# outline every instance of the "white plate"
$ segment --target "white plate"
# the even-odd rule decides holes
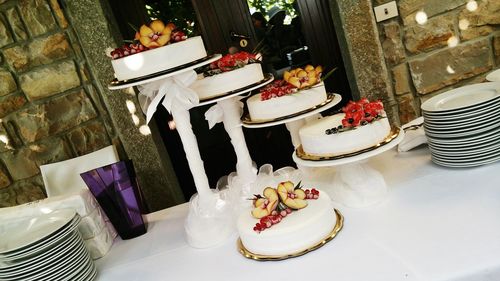
[[[429,146],[432,146],[434,149],[445,152],[464,151],[468,151],[477,150],[490,147],[495,145],[500,144],[500,139],[494,136],[493,138],[489,137],[489,139],[482,140],[484,139],[475,140],[467,142],[468,141],[458,144],[444,144],[432,142],[428,142]]]
[[[431,121],[439,123],[444,122],[456,122],[465,118],[475,118],[480,115],[486,113],[496,110],[500,109],[500,98],[498,98],[484,106],[479,107],[474,109],[470,109],[457,113],[447,113],[439,115],[431,115],[425,112],[422,112],[424,119],[427,119],[427,121]]]
[[[431,153],[440,156],[452,159],[452,158],[467,157],[473,157],[490,154],[496,152],[500,148],[500,144],[497,144],[484,147],[476,149],[472,149],[466,150],[467,149],[459,150],[442,150],[433,146],[429,144],[429,147],[431,151]]]
[[[5,275],[1,276],[2,280],[10,281],[19,280],[27,281],[44,278],[50,277],[54,280],[58,280],[54,276],[67,269],[72,267],[76,264],[80,264],[83,259],[88,253],[82,240],[80,239],[74,246],[66,252],[60,255],[53,260],[48,264],[43,265],[39,267],[28,268],[28,269],[17,272],[14,274]]]
[[[76,228],[78,224],[81,220],[80,216],[76,214],[72,221],[71,221],[51,235],[39,241],[39,243],[33,244],[10,253],[2,255],[0,255],[0,264],[6,264],[18,262],[35,255],[39,252],[46,250],[58,244],[61,240],[66,239],[71,232]]]
[[[450,118],[444,116],[437,118],[428,117],[424,116],[424,122],[429,125],[429,124],[438,126],[455,125],[457,124],[472,123],[476,122],[478,120],[485,120],[484,116],[490,116],[494,115],[499,114],[500,110],[500,103],[494,107],[479,111],[475,112],[471,114]]]
[[[500,156],[496,157],[491,157],[493,158],[465,163],[444,162],[431,157],[431,160],[435,163],[442,166],[454,168],[466,168],[475,167],[483,165],[490,164],[496,162],[500,160]]]
[[[486,76],[486,80],[493,82],[500,82],[500,69],[496,70],[490,73]]]
[[[478,105],[487,102],[500,96],[500,82],[486,82],[488,83],[483,83],[465,86],[448,91],[431,98],[421,105],[421,110],[428,112],[456,112],[457,110],[466,109],[471,106]]]
[[[448,119],[453,118],[457,118],[461,117],[475,114],[479,111],[494,107],[498,105],[500,101],[500,96],[492,99],[488,101],[475,105],[450,111],[430,112],[426,111],[422,111],[422,114],[430,118],[437,118],[439,119],[444,118]]]
[[[499,157],[500,157],[500,152],[495,152],[497,153],[491,153],[474,157],[453,158],[453,159],[448,158],[444,157],[440,157],[440,156],[435,154],[431,154],[432,158],[433,158],[443,163],[460,164],[469,164],[478,162],[482,162],[489,159],[493,159]]]
[[[498,122],[497,118],[493,116],[485,116],[485,118],[476,120],[469,122],[465,122],[461,123],[453,124],[440,125],[430,124],[426,122],[424,124],[424,128],[430,131],[438,132],[447,132],[449,133],[457,130],[461,131],[468,130],[468,131],[476,129],[483,127],[492,125],[496,122]]]
[[[9,264],[9,265],[0,268],[0,276],[5,273],[16,271],[18,271],[26,267],[36,266],[41,265],[45,263],[45,261],[49,261],[56,257],[65,252],[70,248],[74,246],[77,242],[78,236],[76,233],[72,233],[69,238],[64,240],[58,244],[54,247],[47,250],[38,255],[24,259],[18,262]]]
[[[483,126],[478,128],[474,128],[471,130],[465,130],[461,131],[449,132],[443,131],[438,133],[434,133],[429,131],[424,127],[424,129],[426,136],[430,136],[431,137],[440,139],[459,138],[473,136],[480,134],[487,131],[493,130],[500,127],[500,122],[493,122],[493,123],[487,126]]]
[[[0,225],[0,246],[0,254],[7,254],[23,248],[39,241],[49,236],[70,222],[75,216],[75,210],[64,209],[62,210],[57,210],[48,214],[43,215],[36,217],[10,221]]]
[[[482,143],[486,140],[494,139],[498,139],[500,135],[500,128],[498,128],[493,130],[484,132],[476,135],[473,135],[461,138],[453,139],[444,139],[434,138],[427,135],[426,136],[429,141],[430,142],[443,145],[457,145],[477,143]]]

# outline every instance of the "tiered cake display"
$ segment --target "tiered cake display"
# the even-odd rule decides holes
[[[190,122],[189,109],[193,107],[217,102],[207,113],[207,119],[212,125],[222,121],[237,154],[236,180],[238,188],[242,189],[255,179],[255,169],[252,164],[240,125],[241,109],[238,96],[273,81],[272,75],[263,75],[260,65],[251,54],[243,53],[225,56],[222,60],[220,55],[207,56],[201,37],[188,38],[171,23],[164,25],[160,20],[155,20],[149,26],[143,25],[137,33],[135,43],[118,48],[111,52],[116,79],[110,84],[109,89],[120,89],[138,85],[140,93],[138,99],[149,123],[160,102],[172,115],[182,142],[198,193],[190,201],[190,210],[185,226],[188,243],[193,247],[202,248],[217,245],[234,233],[234,201],[229,195],[210,188],[200,155],[196,138],[192,130]],[[194,69],[213,62],[209,75],[197,75]],[[236,190],[240,195],[242,190]]]

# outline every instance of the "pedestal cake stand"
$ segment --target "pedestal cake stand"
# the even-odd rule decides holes
[[[190,83],[195,82],[191,79],[188,83],[185,79],[194,69],[220,59],[221,55],[217,54],[171,69],[134,79],[123,81],[113,80],[108,87],[111,91],[136,86],[142,86],[145,91],[140,93],[146,95],[144,99],[149,100],[147,105],[143,110],[146,114],[148,123],[159,104],[163,100],[162,104],[171,112],[184,149],[195,184],[197,192],[190,200],[190,210],[185,225],[187,240],[190,245],[197,248],[206,248],[220,244],[234,233],[232,225],[233,216],[229,204],[218,192],[211,190],[209,184],[200,154],[197,141],[191,127],[189,109],[199,104],[198,95],[188,88]],[[145,89],[149,87],[147,95]]]
[[[389,150],[399,144],[404,137],[404,131],[395,127],[384,141],[370,148],[349,154],[327,157],[310,156],[305,153],[301,146],[297,147],[292,156],[294,161],[299,165],[313,168],[338,166],[335,176],[330,188],[326,189],[332,199],[349,207],[361,208],[377,203],[384,199],[388,193],[388,189],[382,174],[369,165],[368,159]]]
[[[250,198],[252,194],[250,192],[250,185],[255,181],[257,171],[250,156],[241,125],[242,104],[240,100],[242,95],[266,85],[275,80],[272,74],[266,74],[263,80],[239,89],[235,90],[211,99],[201,100],[199,106],[217,103],[209,109],[205,115],[211,127],[216,123],[222,122],[226,131],[230,138],[237,157],[236,172],[236,176],[232,180],[229,187],[233,195],[238,197],[235,203],[239,205],[246,202],[246,198]]]

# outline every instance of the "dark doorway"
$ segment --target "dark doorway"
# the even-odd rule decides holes
[[[191,35],[201,34],[209,54],[219,53],[226,54],[229,47],[237,47],[242,50],[251,51],[261,42],[261,33],[255,30],[247,0],[175,0],[171,1],[151,0],[109,0],[124,38],[133,38],[134,31],[130,28],[130,24],[138,26],[152,18],[188,22]],[[328,0],[298,0],[295,5],[298,17],[294,21],[300,25],[300,44],[290,49],[290,53],[306,46],[307,54],[303,62],[321,65],[327,70],[338,67],[337,71],[325,83],[328,91],[341,94],[344,103],[352,98],[344,68],[328,5]],[[210,106],[190,109],[192,128],[197,137],[201,155],[211,187],[215,187],[219,178],[235,171],[236,157],[228,136],[220,123],[210,130],[203,114]],[[244,129],[247,144],[252,158],[258,166],[269,163],[276,168],[295,165],[292,159],[293,148],[289,134],[284,125],[260,129]],[[194,184],[178,134],[169,124],[172,118],[165,109],[159,108],[154,117],[162,139],[171,157],[173,167],[187,200],[196,192]],[[275,69],[265,69],[280,74]],[[294,66],[293,62],[287,66]],[[243,45],[242,40],[247,41]]]

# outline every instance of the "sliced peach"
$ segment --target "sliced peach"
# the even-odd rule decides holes
[[[298,88],[300,88],[301,84],[299,78],[294,76],[295,77],[290,77],[290,78],[287,82],[294,86]]]
[[[315,69],[312,65],[308,65],[305,67],[305,71],[308,72],[310,72],[314,70]]]
[[[259,219],[263,217],[267,216],[271,213],[265,208],[263,209],[258,207],[252,210],[252,216],[255,218]]]
[[[298,72],[297,75],[298,78],[303,78],[307,76],[308,75],[306,71],[302,70]]]
[[[288,181],[287,182],[283,182],[278,185],[278,193],[282,202],[287,206],[292,209],[299,209],[303,208],[307,206],[307,202],[308,201],[304,200],[305,196],[305,192],[300,188],[296,188],[292,182]]]
[[[283,75],[283,79],[286,81],[290,80],[289,79],[292,75],[289,71],[285,71]]]
[[[321,66],[317,66],[315,69],[316,73],[319,75],[321,72],[322,74],[323,68]]]

